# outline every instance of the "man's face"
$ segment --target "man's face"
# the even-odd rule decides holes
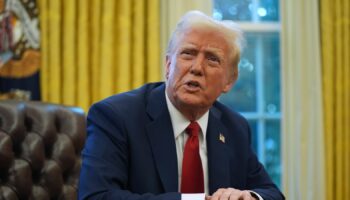
[[[177,109],[187,108],[202,109],[206,110],[210,108],[213,103],[221,93],[229,91],[233,85],[232,70],[232,64],[229,60],[229,56],[230,50],[226,40],[223,37],[222,33],[217,31],[203,28],[191,28],[186,31],[179,37],[171,52],[166,59],[167,94]]]

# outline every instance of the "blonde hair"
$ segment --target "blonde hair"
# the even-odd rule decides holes
[[[244,40],[243,33],[236,23],[232,21],[218,21],[214,19],[199,11],[189,11],[183,16],[177,24],[175,29],[170,38],[167,49],[167,55],[171,55],[177,43],[179,38],[183,35],[185,31],[191,28],[203,28],[215,30],[223,34],[231,50],[231,55],[229,55],[232,64],[233,70],[233,78],[235,82],[238,76],[238,65],[243,46],[245,41]]]

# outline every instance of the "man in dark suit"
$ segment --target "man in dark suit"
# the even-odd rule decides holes
[[[234,25],[216,21],[196,10],[186,14],[178,24],[169,44],[166,59],[166,83],[149,83],[138,89],[110,97],[93,105],[88,113],[88,137],[82,154],[83,158],[79,187],[79,199],[181,200],[190,199],[231,200],[268,199],[275,200],[284,199],[283,195],[271,181],[264,168],[257,159],[250,146],[250,130],[247,122],[243,117],[216,101],[219,95],[230,90],[237,78],[237,69],[240,55],[242,38],[241,32]]]

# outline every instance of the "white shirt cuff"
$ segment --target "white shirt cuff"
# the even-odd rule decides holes
[[[258,200],[264,200],[259,194],[255,192],[250,190],[249,192],[251,193],[253,197],[258,197]]]
[[[191,193],[189,194],[181,194],[181,200],[205,200],[205,193]]]

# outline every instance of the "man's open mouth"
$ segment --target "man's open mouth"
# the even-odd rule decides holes
[[[199,82],[195,81],[190,81],[186,83],[188,86],[193,87],[200,87],[200,86]]]

